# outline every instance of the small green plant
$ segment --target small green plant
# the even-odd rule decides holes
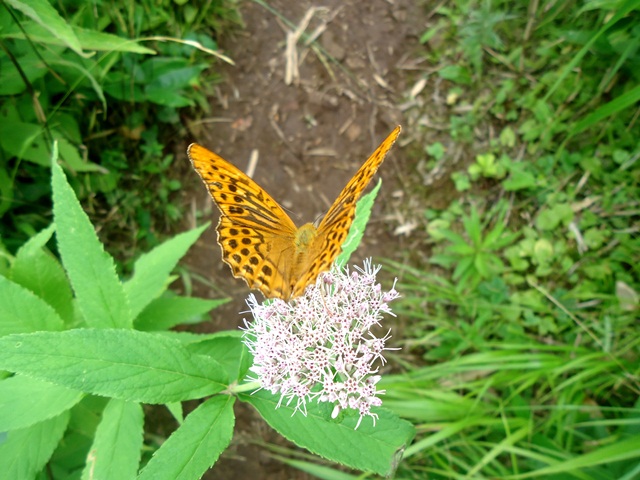
[[[504,206],[497,207],[500,212],[492,228],[486,233],[488,223],[492,220],[490,215],[484,223],[480,218],[476,207],[472,205],[470,215],[462,215],[462,224],[467,238],[445,227],[438,233],[450,243],[443,246],[443,253],[432,256],[430,262],[448,268],[455,266],[452,277],[453,280],[459,283],[461,289],[476,287],[481,280],[491,278],[504,272],[504,263],[499,254],[500,251],[515,241],[519,235],[518,233],[508,232],[503,220],[506,212]]]

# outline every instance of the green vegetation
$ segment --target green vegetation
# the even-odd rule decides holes
[[[217,77],[208,68],[215,59],[227,59],[219,53],[213,36],[217,30],[238,21],[237,13],[224,1],[188,3],[179,8],[170,0],[126,3],[124,10],[121,2],[59,2],[57,11],[46,1],[26,2],[4,1],[0,7],[0,37],[3,53],[0,57],[0,214],[0,237],[7,252],[13,252],[28,239],[51,222],[50,159],[52,142],[57,140],[63,165],[72,175],[73,185],[87,211],[95,215],[102,238],[117,246],[119,259],[130,260],[138,246],[154,246],[181,217],[181,212],[170,200],[181,185],[179,181],[166,173],[173,161],[172,155],[166,155],[167,139],[175,141],[176,126],[181,124],[178,109],[190,106],[208,110],[207,93]]]
[[[431,61],[440,65],[439,76],[449,81],[449,95],[468,107],[464,116],[451,116],[450,137],[475,147],[475,160],[451,176],[461,197],[443,211],[425,211],[428,235],[434,247],[429,261],[440,268],[420,269],[394,265],[402,280],[398,288],[404,297],[399,316],[408,326],[406,348],[422,357],[420,364],[404,363],[408,373],[384,378],[385,406],[414,421],[418,430],[416,441],[407,450],[398,476],[414,478],[537,478],[625,479],[640,478],[640,241],[638,226],[640,198],[640,126],[637,121],[640,92],[640,1],[585,2],[579,10],[574,2],[455,2],[440,6],[437,24],[422,35],[425,44],[438,33],[450,48],[430,51]],[[497,135],[481,151],[474,145],[473,130],[489,125]],[[447,157],[442,145],[434,144],[426,150],[436,163]]]

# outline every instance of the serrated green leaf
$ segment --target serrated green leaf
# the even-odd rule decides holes
[[[379,180],[376,186],[369,193],[365,195],[357,202],[355,216],[354,220],[349,230],[347,237],[342,245],[340,254],[334,262],[338,265],[345,265],[348,261],[351,255],[357,248],[363,237],[366,226],[369,220],[375,199],[381,186],[381,180]]]
[[[276,409],[280,397],[262,390],[251,395],[241,394],[240,399],[253,405],[267,422],[281,434],[291,441],[315,454],[350,467],[383,475],[392,473],[403,450],[411,441],[415,433],[414,427],[408,422],[401,419],[388,410],[380,408],[375,410],[379,417],[374,426],[371,418],[364,418],[357,430],[354,430],[359,418],[357,413],[345,416],[340,420],[332,420],[330,416],[333,406],[325,403],[308,403],[306,417],[299,412],[294,414],[294,407],[283,405]]]
[[[165,330],[181,324],[191,324],[200,322],[202,315],[228,302],[230,299],[217,299],[211,300],[192,297],[168,296],[163,296],[151,302],[140,314],[134,322],[135,328],[146,331],[156,331]]]
[[[61,257],[75,293],[77,302],[87,324],[94,327],[132,328],[132,318],[127,297],[116,273],[114,260],[103,248],[88,218],[82,209],[60,166],[54,160],[52,167],[53,210],[56,227],[56,236]]]
[[[212,466],[231,441],[234,425],[233,409],[234,397],[226,395],[221,395],[209,399],[188,415],[184,422],[163,444],[154,454],[151,460],[138,476],[138,480],[189,480],[201,478],[207,469]]]
[[[31,479],[36,478],[36,474],[42,470],[56,448],[68,424],[69,414],[65,412],[57,417],[39,423],[27,428],[8,432],[6,441],[0,444],[0,468],[3,478],[10,479]]]
[[[200,227],[178,235],[166,241],[149,252],[140,256],[135,263],[133,276],[124,285],[124,291],[128,297],[133,319],[148,306],[152,300],[157,299],[167,287],[170,281],[169,275],[179,261],[209,225],[207,224]]]
[[[188,348],[191,352],[203,355],[207,355],[216,359],[226,370],[231,380],[242,380],[251,366],[253,359],[246,346],[242,341],[242,335],[235,331],[229,332],[221,332],[217,337],[188,345]]]
[[[43,332],[13,335],[0,338],[0,369],[28,375],[84,392],[131,401],[150,403],[162,403],[199,398],[219,392],[228,385],[228,378],[222,366],[211,358],[192,354],[178,341],[164,336],[132,330],[112,329],[77,329],[61,332]]]
[[[81,478],[85,480],[95,479],[108,480],[132,479],[137,474],[143,442],[143,413],[140,404],[111,399],[104,410]]]
[[[54,309],[43,300],[27,289],[16,283],[0,275],[0,336],[16,333],[34,332],[44,330],[62,330],[64,326],[63,321]]]
[[[7,431],[29,427],[39,422],[53,418],[68,410],[81,400],[83,396],[81,392],[68,389],[64,387],[21,375],[17,375],[0,381],[0,431]]]
[[[29,290],[55,309],[58,314],[67,325],[71,324],[73,317],[72,291],[66,273],[57,259],[43,248],[54,232],[53,225],[33,236],[20,248],[11,267],[11,277],[14,282]]]

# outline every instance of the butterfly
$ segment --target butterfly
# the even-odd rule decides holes
[[[321,272],[328,270],[340,251],[355,215],[356,203],[398,137],[402,127],[397,126],[370,156],[344,188],[317,227],[310,222],[298,228],[279,204],[253,180],[233,165],[204,147],[194,143],[188,147],[188,156],[194,168],[203,181],[221,214],[217,229],[217,239],[222,251],[222,260],[231,267],[234,277],[244,279],[250,288],[260,290],[266,298],[292,299],[302,294],[308,285],[314,283]]]

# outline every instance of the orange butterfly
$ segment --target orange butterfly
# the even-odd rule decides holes
[[[204,182],[221,213],[217,229],[218,243],[222,250],[222,258],[230,267],[235,278],[243,278],[250,288],[260,290],[266,298],[280,298],[287,300],[302,294],[307,286],[313,283],[321,272],[328,270],[340,251],[355,215],[356,203],[396,140],[401,130],[399,125],[387,137],[360,168],[342,191],[317,228],[310,222],[298,228],[278,203],[255,182],[236,167],[216,154],[195,143],[188,146],[188,154],[193,166]]]

